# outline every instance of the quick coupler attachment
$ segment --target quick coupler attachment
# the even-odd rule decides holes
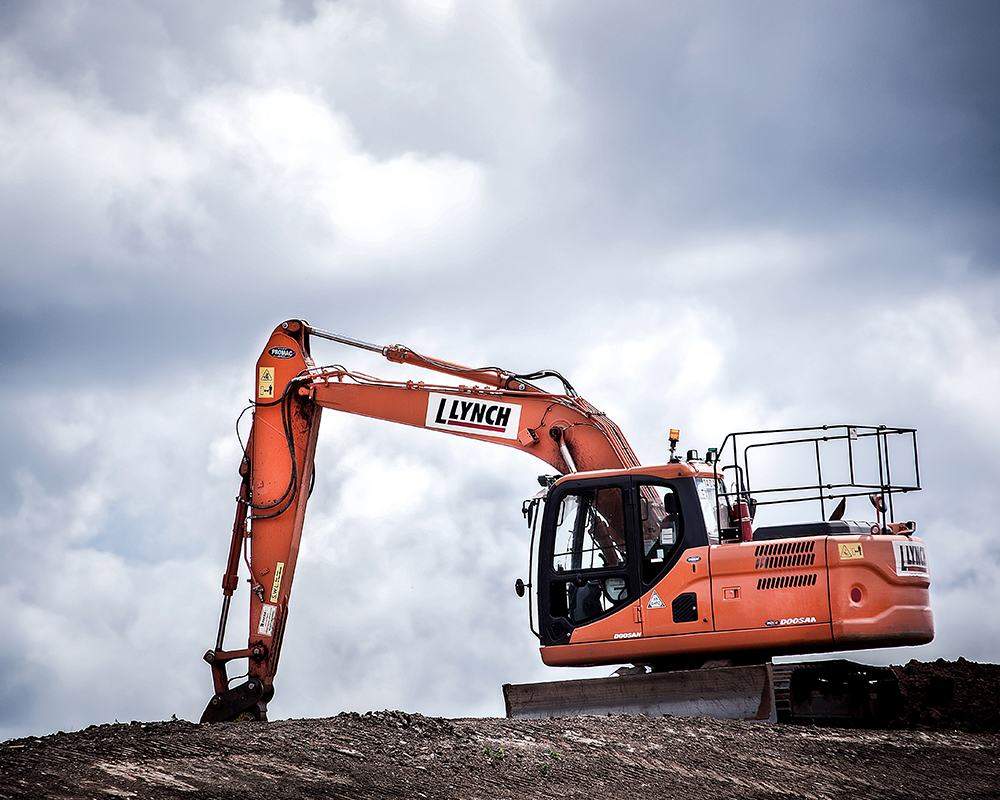
[[[269,686],[266,691],[260,680],[252,678],[244,683],[212,697],[207,706],[200,720],[201,723],[214,723],[242,720],[267,721],[266,710],[267,702],[273,694],[273,688]]]

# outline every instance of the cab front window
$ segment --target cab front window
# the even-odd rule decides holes
[[[549,612],[552,617],[564,618],[574,625],[585,624],[623,605],[629,598],[627,529],[623,489],[617,485],[598,488],[582,488],[566,492],[556,514],[549,589]]]
[[[557,521],[556,543],[553,560],[553,567],[556,572],[616,568],[623,567],[626,560],[624,519],[621,489],[615,487],[596,490],[583,490],[567,494],[561,504]]]

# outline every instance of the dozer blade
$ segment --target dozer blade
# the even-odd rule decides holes
[[[724,719],[740,719],[776,722],[771,664],[750,666],[707,668],[615,677],[513,685],[505,684],[503,688],[507,718],[543,718],[588,715],[626,714],[653,716],[703,716]]]

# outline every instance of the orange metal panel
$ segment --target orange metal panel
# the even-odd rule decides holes
[[[668,625],[670,593],[700,589],[706,582],[701,576],[691,580],[683,560],[655,587],[666,607],[653,616],[648,606],[652,591],[642,597],[643,637],[614,637],[633,626],[634,603],[610,617],[574,631],[570,644],[539,648],[544,663],[557,667],[636,662],[681,655],[759,651],[770,655],[921,644],[931,641],[934,633],[927,575],[897,574],[894,542],[922,544],[919,539],[881,535],[849,537],[819,537],[721,545],[709,547],[714,632],[701,614],[702,633],[681,633],[682,625]],[[815,582],[802,580],[804,575],[816,575]]]
[[[592,642],[610,640],[625,640],[639,638],[642,634],[642,626],[638,603],[633,602],[624,606],[607,617],[575,629],[571,637],[571,643]]]
[[[660,581],[642,596],[641,601],[643,620],[643,635],[648,637],[709,631],[713,630],[711,586],[709,571],[709,546],[686,549],[680,559]],[[690,622],[673,622],[672,602],[679,594],[693,592],[697,597],[698,618]],[[654,595],[659,599],[660,603],[654,602]]]
[[[833,613],[833,633],[836,643],[845,647],[872,647],[925,644],[933,639],[934,629],[929,597],[929,575],[897,575],[894,542],[923,544],[915,537],[891,536],[858,536],[854,537],[831,537],[826,544],[830,568],[830,600]],[[858,557],[857,546],[863,555]]]
[[[686,462],[675,462],[659,465],[651,465],[633,466],[626,468],[602,469],[594,468],[579,472],[564,475],[556,481],[556,485],[564,481],[574,480],[584,477],[590,478],[628,476],[648,476],[665,479],[688,478],[700,477],[715,478],[722,477],[721,474],[709,469],[699,469]]]
[[[761,542],[746,542],[718,545],[710,547],[713,604],[716,630],[744,630],[778,626],[803,624],[792,620],[807,620],[811,623],[825,623],[831,620],[827,584],[827,550],[824,536]]]
[[[671,656],[758,651],[788,654],[829,650],[832,639],[829,623],[757,629],[746,631],[730,631],[683,634],[540,647],[540,654],[544,663],[551,666],[592,666],[606,664],[643,662]]]

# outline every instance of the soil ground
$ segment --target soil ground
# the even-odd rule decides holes
[[[907,697],[934,701],[910,720],[916,729],[866,730],[697,719],[610,716],[549,720],[462,719],[447,720],[395,712],[339,715],[333,718],[198,726],[184,721],[96,726],[77,732],[0,743],[0,798],[190,797],[227,798],[515,798],[729,798],[949,798],[1000,797],[1000,740],[996,716],[999,667],[966,663],[912,664],[900,668]]]
[[[900,683],[903,701],[901,725],[909,727],[940,727],[959,728],[971,731],[1000,731],[1000,665],[971,662],[961,658],[954,662],[940,660],[933,662],[910,661],[907,665],[894,668]]]

